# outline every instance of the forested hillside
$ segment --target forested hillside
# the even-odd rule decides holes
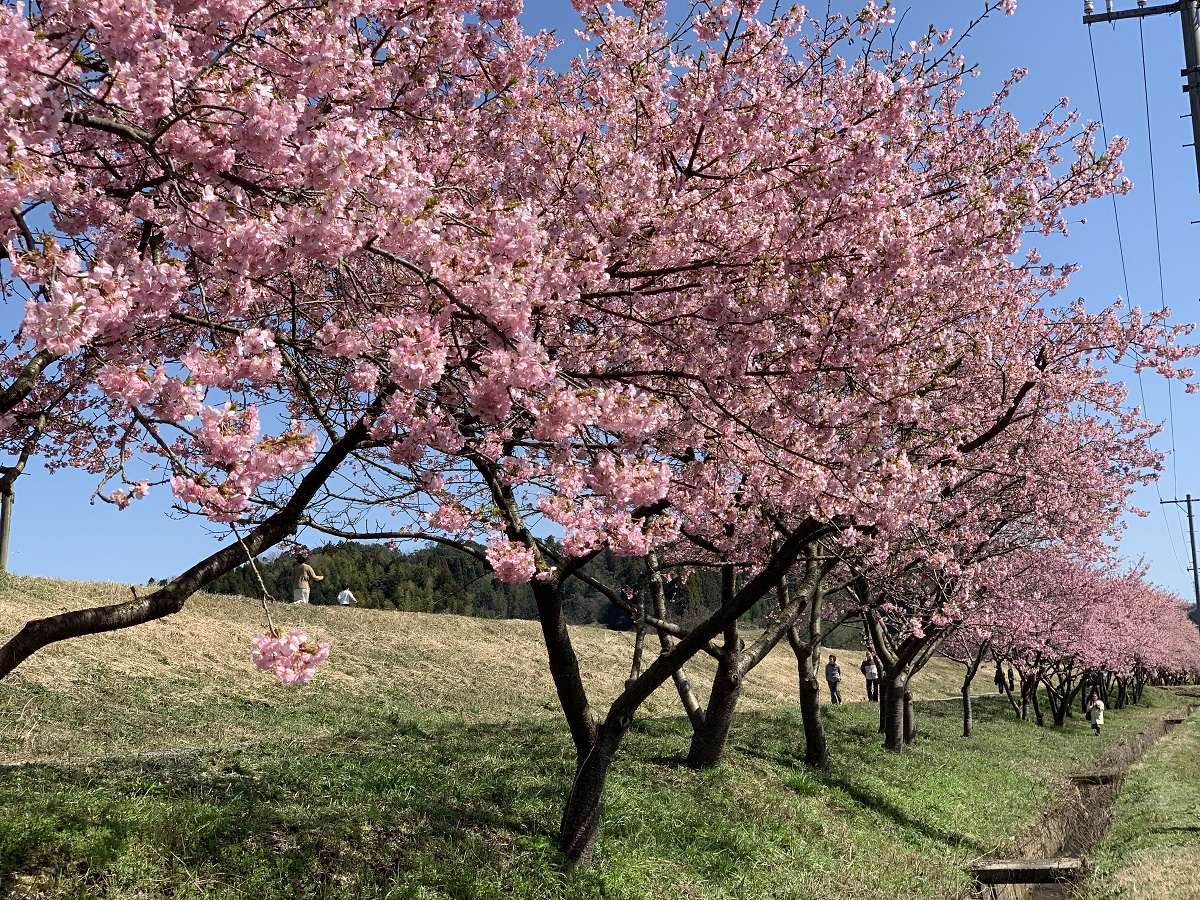
[[[337,593],[347,586],[354,593],[360,606],[416,612],[440,612],[489,618],[536,619],[536,609],[528,584],[507,584],[493,578],[488,564],[464,552],[436,545],[405,553],[383,545],[346,542],[324,545],[313,552],[309,562],[325,579],[312,585],[311,603],[334,604]],[[564,587],[564,608],[570,624],[602,624],[617,628],[630,627],[630,619],[598,591],[575,578]],[[672,615],[686,622],[703,616],[719,603],[719,581],[714,574],[703,572],[693,574],[685,583],[669,582],[667,592]],[[642,574],[638,561],[605,552],[587,565],[586,572],[615,587],[639,586]],[[290,599],[296,558],[289,552],[259,560],[259,567],[269,592],[278,599]],[[211,592],[257,596],[260,592],[254,573],[246,564],[213,582]]]

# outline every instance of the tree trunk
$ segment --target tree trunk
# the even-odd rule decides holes
[[[704,721],[704,713],[688,679],[685,669],[681,666],[672,672],[672,679],[693,729],[701,727]],[[658,567],[659,563],[657,553],[652,552],[647,558],[651,594],[655,617],[662,621],[667,620],[667,611],[664,585]],[[661,629],[658,633],[661,651],[665,654],[672,650],[672,639]]]
[[[1060,691],[1056,689],[1047,681],[1046,684],[1047,689],[1046,694],[1054,726],[1059,727],[1065,725],[1066,709],[1069,704],[1067,698]]]
[[[894,752],[902,752],[905,742],[905,701],[906,687],[900,680],[888,681],[886,691],[881,691],[881,704],[884,714],[884,748]]]
[[[698,769],[710,768],[720,763],[725,749],[742,683],[737,667],[736,652],[728,651],[722,655],[712,687],[703,722],[698,728],[694,728],[687,761],[688,766]]]
[[[805,740],[805,764],[811,768],[826,769],[830,762],[827,740],[820,714],[820,689],[814,659],[816,652],[811,645],[800,641],[797,629],[793,626],[789,631],[788,636],[797,660],[800,708]]]
[[[740,639],[736,620],[732,620],[724,629],[723,646],[702,725],[694,728],[686,764],[697,769],[710,768],[719,764],[723,756],[742,683],[742,674],[739,667]],[[731,604],[735,591],[735,575],[732,565],[724,565],[722,569],[722,605]]]
[[[1023,719],[1024,717],[1022,713],[1021,704],[1014,698],[1013,693],[1006,682],[1004,691],[1007,699],[1011,707],[1018,719]]]
[[[0,487],[0,575],[7,574],[14,495],[13,486],[6,481]]]
[[[963,735],[966,739],[972,736],[973,724],[973,711],[970,690],[974,679],[982,665],[984,659],[989,651],[991,643],[990,639],[981,644],[975,653],[967,658],[967,666],[961,690],[963,709]],[[997,660],[996,665],[997,676],[996,682],[1001,694],[1007,693],[1007,685],[1004,679],[1001,664]]]
[[[608,776],[619,746],[628,726],[607,721],[598,728],[595,743],[579,760],[575,776],[561,820],[559,840],[561,850],[571,863],[584,863],[589,859],[601,816],[603,795]]]
[[[817,769],[827,769],[830,763],[827,740],[820,711],[820,692],[817,661],[822,637],[822,616],[825,593],[818,587],[814,592],[809,604],[809,616],[808,641],[801,641],[798,627],[794,623],[787,629],[787,636],[797,661],[800,709],[805,741],[805,765]]]
[[[597,727],[595,740],[579,757],[576,774],[564,811],[560,828],[560,846],[567,859],[573,863],[585,860],[595,839],[606,780],[621,741],[641,703],[718,634],[736,623],[738,617],[748,611],[788,570],[805,547],[820,535],[824,526],[810,520],[803,527],[791,532],[774,552],[770,560],[736,595],[688,633],[668,652],[661,655],[629,686],[614,700],[603,723]]]
[[[828,769],[830,762],[827,739],[820,713],[820,692],[818,680],[815,676],[806,678],[801,683],[801,711],[805,740],[805,752],[804,761],[807,766],[817,769]]]
[[[539,582],[535,580],[531,583],[547,654],[550,673],[577,752],[582,756],[593,744],[596,737],[596,727],[583,682],[578,661],[562,612],[561,594],[557,583]]]
[[[903,738],[905,746],[914,743],[917,735],[917,730],[915,722],[915,712],[913,706],[912,693],[905,687],[903,694]]]

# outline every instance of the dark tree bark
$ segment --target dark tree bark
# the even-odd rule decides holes
[[[881,703],[884,719],[884,748],[894,752],[902,752],[904,748],[904,727],[907,687],[903,679],[890,678],[885,681],[881,679],[881,692]]]
[[[805,741],[804,762],[808,767],[820,770],[827,769],[830,763],[827,738],[821,717],[818,655],[823,639],[824,590],[818,581],[808,605],[808,640],[802,640],[797,623],[793,622],[788,629],[788,640],[797,661],[799,692],[799,703]],[[780,584],[781,607],[787,598],[787,584]]]
[[[963,725],[963,737],[968,738],[972,737],[973,731],[973,715],[972,700],[970,690],[970,681],[964,683],[961,691],[962,699]]]
[[[638,604],[638,616],[636,621],[635,642],[629,678],[625,681],[627,685],[637,678],[642,672],[642,659],[644,647],[646,629],[645,614],[645,595],[640,593]]]
[[[704,712],[693,690],[684,668],[682,666],[671,674],[683,707],[694,730],[700,727],[704,724]],[[658,553],[651,552],[647,558],[648,580],[655,617],[664,622],[667,618],[665,591],[661,575],[658,568]],[[658,635],[662,653],[669,653],[672,648],[672,639],[666,632],[660,629]]]
[[[911,692],[906,689],[903,695],[903,739],[905,746],[910,745],[915,742],[917,735],[917,729],[915,721],[915,715],[913,707],[913,700]]]
[[[1020,703],[1014,696],[1013,688],[1006,682],[1004,688],[1005,695],[1014,713],[1018,719],[1023,720],[1025,716],[1023,696]]]
[[[703,724],[694,730],[687,758],[687,765],[698,770],[718,765],[723,757],[732,723],[736,704],[741,692],[742,682],[737,663],[737,651],[722,654],[713,682]]]
[[[695,729],[687,763],[695,768],[705,768],[718,764],[723,756],[741,689],[748,675],[790,630],[812,595],[820,591],[820,583],[830,566],[810,560],[806,568],[806,573],[794,596],[789,597],[775,620],[750,647],[744,647],[737,634],[736,621],[727,630],[702,727]],[[723,577],[723,589],[726,596],[732,596],[733,578],[731,566]]]
[[[597,737],[597,726],[589,704],[578,661],[563,613],[561,585],[566,575],[562,572],[552,578],[531,580],[530,585],[534,597],[553,682],[576,749],[577,756],[581,758],[590,751]],[[504,520],[507,538],[526,546],[533,552],[539,571],[549,570],[537,541],[525,525],[511,488],[499,475],[494,462],[476,453],[470,458],[486,483],[496,506]]]
[[[31,357],[6,388],[0,391],[0,416],[11,412],[29,397],[37,385],[42,372],[61,357],[47,350],[41,350]]]
[[[628,728],[629,720],[625,719],[623,724],[607,721],[598,728],[594,744],[579,761],[560,825],[560,846],[567,859],[574,863],[586,863],[589,859],[601,815],[604,789],[620,743]]]
[[[946,635],[946,630],[931,630],[919,638],[909,634],[897,647],[889,637],[877,610],[866,610],[864,616],[876,654],[882,669],[880,684],[880,711],[885,748],[898,753],[915,740],[916,732],[915,717],[909,685],[912,677],[926,665]],[[858,589],[860,599],[866,597],[865,586]]]
[[[1067,717],[1071,715],[1074,699],[1083,686],[1083,679],[1078,677],[1072,663],[1060,664],[1043,669],[1041,680],[1046,689],[1047,701],[1050,707],[1053,722],[1056,727],[1062,727]]]
[[[822,770],[829,768],[830,760],[827,738],[820,712],[820,687],[814,664],[814,658],[811,654],[801,660],[800,697],[800,708],[805,740],[804,763],[811,768]]]
[[[687,759],[687,766],[699,769],[713,767],[722,760],[742,683],[742,676],[739,668],[741,644],[736,619],[726,626],[717,670],[711,686],[709,699],[702,724],[694,728]],[[735,591],[735,573],[732,565],[723,565],[722,570],[722,605],[731,604]]]
[[[596,731],[596,741],[580,758],[575,779],[566,804],[560,828],[559,844],[568,862],[586,861],[594,840],[601,813],[604,787],[619,746],[639,705],[675,672],[728,626],[742,616],[785,575],[805,547],[822,535],[828,526],[810,520],[786,536],[760,571],[737,592],[730,604],[724,604],[688,633],[668,652],[661,655],[615,699],[603,723]]]
[[[596,737],[596,726],[582,679],[580,668],[562,609],[561,594],[557,582],[540,582],[533,580],[531,584],[538,613],[552,679],[577,752],[581,756],[589,751]]]
[[[963,734],[964,738],[971,738],[973,730],[973,713],[971,693],[971,688],[973,681],[982,665],[983,661],[990,649],[991,644],[990,640],[982,643],[974,657],[968,661],[962,688],[963,718]],[[1001,678],[1001,686],[1006,689],[1006,686]]]

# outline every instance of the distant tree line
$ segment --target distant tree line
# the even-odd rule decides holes
[[[505,584],[493,578],[488,564],[454,548],[433,545],[406,552],[383,545],[349,541],[324,545],[314,550],[309,562],[325,580],[311,584],[311,604],[335,605],[338,592],[349,587],[362,607],[431,613],[446,613],[487,618],[536,619],[536,608],[529,584]],[[669,581],[666,592],[672,616],[683,623],[702,619],[720,604],[720,577],[708,571],[697,571],[684,581]],[[598,591],[577,578],[564,588],[564,611],[570,624],[599,624],[618,629],[633,627],[629,616]],[[615,556],[606,551],[588,564],[584,571],[610,585],[640,589],[643,575],[639,560]],[[296,557],[289,552],[259,559],[257,564],[269,592],[278,600],[291,600]],[[211,592],[257,597],[261,592],[251,567],[245,564],[215,580],[208,588]],[[770,611],[765,603],[750,618],[759,621]]]

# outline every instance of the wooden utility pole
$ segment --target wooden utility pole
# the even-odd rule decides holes
[[[13,485],[14,478],[10,478],[6,472],[0,479],[0,576],[7,573],[14,492]]]
[[[43,434],[46,426],[46,413],[41,413],[32,427],[17,459],[13,465],[0,467],[0,575],[7,574],[14,496],[15,481],[20,477]]]
[[[1086,25],[1167,14],[1179,14],[1181,20],[1185,66],[1180,73],[1186,82],[1181,89],[1188,94],[1193,134],[1193,147],[1196,158],[1198,184],[1200,184],[1200,0],[1180,0],[1176,2],[1149,6],[1146,0],[1138,0],[1136,9],[1114,10],[1114,0],[1105,0],[1105,13],[1095,13],[1095,0],[1084,0],[1084,14],[1083,21]]]

